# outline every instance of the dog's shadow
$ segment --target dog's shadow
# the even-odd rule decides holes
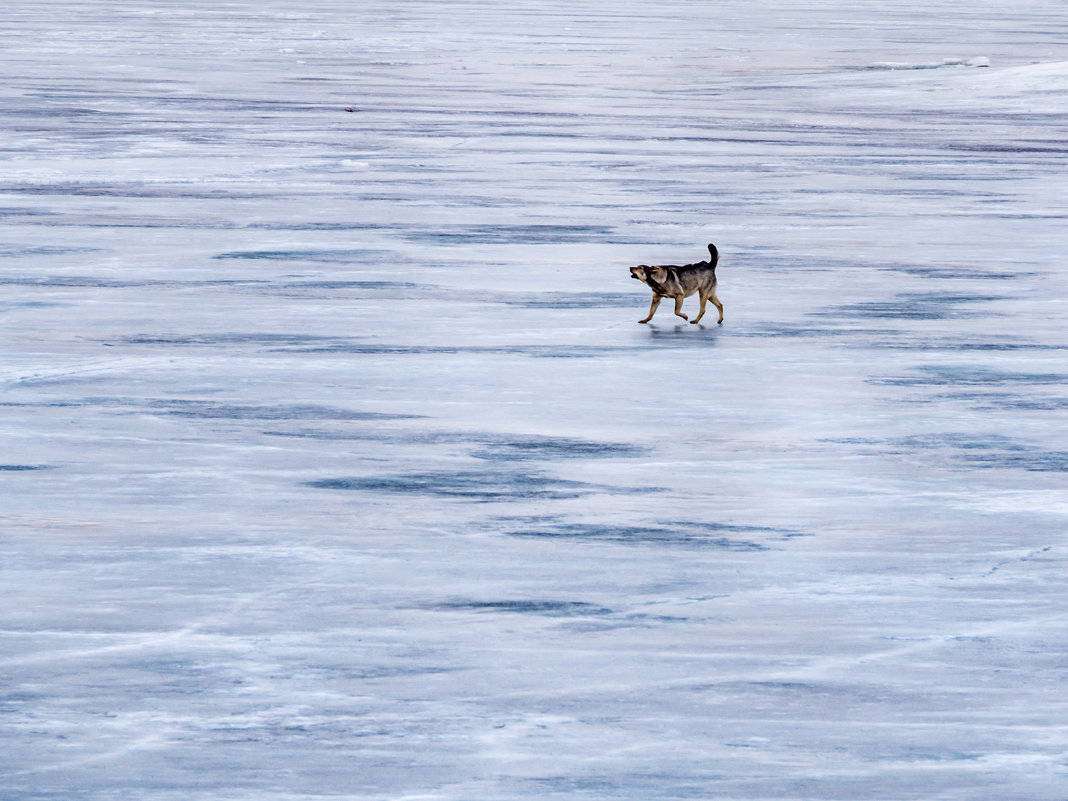
[[[691,335],[695,332],[718,332],[722,327],[721,323],[707,326],[702,323],[693,324],[684,323],[670,326],[659,326],[655,324],[647,324],[647,329],[651,337],[671,339]]]

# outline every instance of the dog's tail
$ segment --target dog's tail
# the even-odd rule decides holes
[[[717,248],[712,242],[707,245],[710,255],[709,262],[713,269],[717,266],[719,257],[719,253]]]

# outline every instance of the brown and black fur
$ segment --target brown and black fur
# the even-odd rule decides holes
[[[715,271],[719,256],[717,248],[711,242],[708,246],[710,256],[708,261],[699,262],[682,266],[668,265],[651,266],[641,265],[630,268],[632,278],[642,281],[652,289],[653,295],[650,311],[647,317],[639,322],[648,323],[655,313],[663,296],[675,299],[675,314],[685,319],[689,319],[682,311],[683,299],[697,293],[700,301],[699,313],[690,323],[697,324],[704,315],[706,301],[711,301],[719,313],[718,323],[723,323],[723,306],[716,295],[717,280]]]

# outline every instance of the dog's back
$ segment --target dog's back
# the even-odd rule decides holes
[[[715,288],[717,281],[715,271],[719,257],[718,249],[710,242],[708,246],[710,254],[709,260],[680,266],[665,266],[670,276],[664,287],[675,286],[683,296],[689,296],[701,290],[709,291]],[[668,294],[676,294],[675,291]]]

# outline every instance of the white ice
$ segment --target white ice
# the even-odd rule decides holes
[[[11,0],[0,15],[0,337],[0,800],[169,801],[672,799],[1063,801],[1068,795],[1066,246],[1068,242],[1068,9],[1050,2],[580,2],[81,0]],[[697,261],[717,243],[725,324],[687,325],[666,305],[643,327],[650,293],[627,275],[631,264]]]

